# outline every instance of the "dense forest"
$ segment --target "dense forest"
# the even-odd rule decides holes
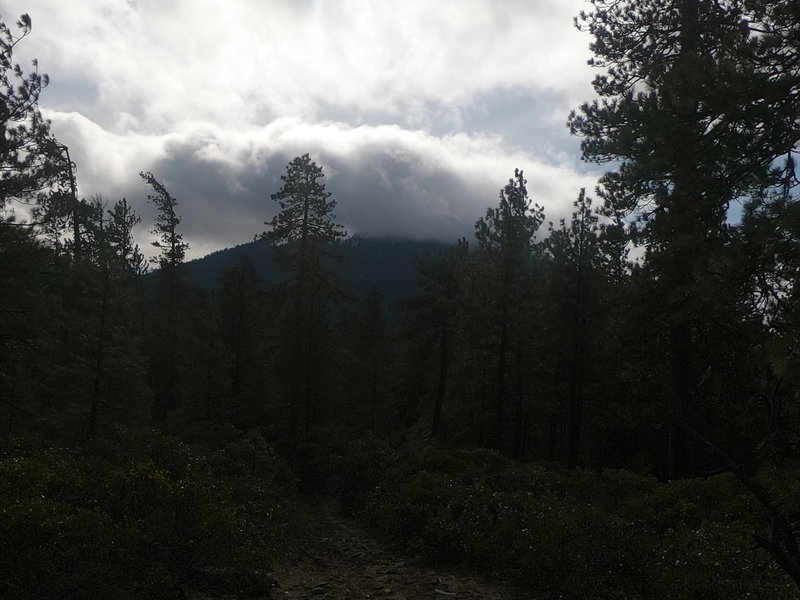
[[[27,14],[14,27],[0,23],[0,210],[0,598],[197,598],[212,573],[220,580],[218,595],[270,595],[259,582],[303,526],[300,504],[329,497],[401,551],[505,578],[536,598],[797,598],[800,587],[800,275],[800,208],[795,153],[800,136],[800,5],[793,0],[592,0],[575,24],[591,36],[597,99],[584,103],[567,117],[586,161],[611,165],[594,194],[575,189],[572,218],[551,223],[517,169],[475,222],[474,236],[415,257],[416,292],[395,302],[378,281],[355,288],[347,283],[347,233],[338,221],[322,167],[307,154],[292,159],[271,198],[278,212],[265,223],[260,247],[280,269],[278,281],[263,281],[247,255],[233,260],[216,282],[191,284],[178,202],[152,172],[140,173],[158,215],[151,228],[157,256],[148,262],[132,234],[140,219],[126,199],[78,198],[75,166],[39,111],[48,76],[17,66],[13,52],[32,30]]]

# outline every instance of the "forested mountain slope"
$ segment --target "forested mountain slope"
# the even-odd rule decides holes
[[[382,239],[354,236],[336,245],[347,260],[345,264],[333,266],[336,274],[345,284],[346,288],[359,295],[374,288],[381,291],[386,301],[391,304],[395,299],[417,293],[418,286],[414,260],[417,256],[434,255],[444,250],[449,245],[434,240]],[[257,240],[212,253],[202,258],[187,263],[188,279],[196,286],[206,290],[217,288],[225,271],[233,267],[243,260],[250,261],[254,268],[257,279],[267,287],[278,285],[288,277],[276,263],[273,250],[266,240]]]

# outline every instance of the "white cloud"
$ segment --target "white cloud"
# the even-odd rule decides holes
[[[499,3],[489,0],[374,2],[347,0],[244,2],[205,0],[146,1],[104,0],[65,2],[58,0],[7,1],[0,3],[3,15],[26,10],[34,17],[35,34],[30,41],[39,51],[40,60],[54,76],[53,92],[57,94],[60,82],[78,77],[95,82],[97,95],[89,118],[101,121],[111,115],[110,125],[122,112],[135,116],[145,130],[170,127],[187,118],[206,119],[232,127],[278,116],[322,118],[321,105],[345,106],[354,113],[378,111],[414,125],[425,125],[426,103],[458,108],[467,104],[474,95],[489,90],[520,85],[531,90],[555,90],[576,101],[576,92],[587,88],[587,39],[571,27],[571,18],[581,6],[579,1],[547,0],[533,4],[520,0]]]
[[[325,166],[329,188],[337,194],[340,217],[357,233],[449,238],[471,231],[472,224],[497,198],[498,191],[517,167],[524,168],[534,200],[545,205],[552,220],[568,213],[579,186],[592,186],[596,176],[578,162],[577,140],[570,140],[563,123],[569,110],[590,96],[587,37],[572,28],[572,18],[583,6],[582,0],[505,0],[408,0],[390,3],[365,0],[226,0],[82,0],[0,0],[0,15],[9,23],[22,11],[31,14],[35,31],[19,47],[25,57],[37,56],[52,82],[41,99],[58,138],[69,146],[77,166],[81,194],[129,197],[147,220],[151,210],[141,203],[147,192],[137,172],[151,169],[181,202],[187,238],[197,248],[212,248],[252,239],[272,209],[268,201],[288,160],[307,151]]]

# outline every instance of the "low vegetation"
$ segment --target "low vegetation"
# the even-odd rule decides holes
[[[55,598],[108,599],[147,599],[174,598],[185,591],[206,586],[215,573],[239,573],[250,582],[266,569],[290,535],[290,509],[294,495],[294,480],[285,463],[272,452],[258,432],[241,433],[230,429],[202,434],[220,444],[215,451],[204,450],[157,431],[120,429],[88,450],[61,447],[30,437],[3,438],[0,460],[0,554],[5,557],[0,582],[0,597],[12,600]],[[226,593],[238,592],[236,578],[231,576]]]
[[[333,484],[346,507],[406,551],[436,562],[457,562],[505,576],[530,591],[532,597],[575,599],[648,598],[796,598],[793,584],[764,551],[756,549],[752,534],[764,526],[762,509],[731,474],[666,483],[624,470],[568,470],[557,464],[519,463],[490,450],[446,450],[434,447],[397,450],[377,441],[355,442],[333,459]]]

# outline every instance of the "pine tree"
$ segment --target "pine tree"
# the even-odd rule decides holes
[[[113,205],[112,209],[108,211],[108,221],[106,225],[106,232],[109,243],[116,258],[127,272],[134,276],[143,275],[147,270],[145,257],[133,237],[133,229],[141,222],[141,218],[136,214],[124,197]]]
[[[800,141],[800,71],[797,59],[800,48],[800,7],[793,0],[673,0],[665,3],[652,0],[594,0],[595,12],[581,14],[579,22],[594,35],[595,64],[606,70],[593,83],[601,100],[585,104],[568,119],[572,131],[583,136],[583,158],[597,162],[620,161],[618,169],[602,177],[603,195],[609,208],[636,220],[641,238],[648,244],[645,264],[640,273],[653,300],[647,319],[658,324],[652,336],[666,363],[663,375],[670,379],[668,474],[671,478],[691,473],[689,441],[723,462],[758,499],[772,520],[770,537],[755,536],[757,541],[800,586],[798,541],[790,506],[776,501],[743,465],[752,461],[752,453],[739,460],[711,441],[707,430],[755,400],[781,404],[776,394],[752,394],[761,378],[753,353],[770,362],[762,348],[770,333],[752,314],[753,301],[765,287],[768,299],[772,285],[752,287],[752,279],[742,275],[743,257],[760,247],[748,240],[747,221],[769,197],[787,198],[796,178],[793,156]],[[745,203],[745,229],[731,226],[726,220],[728,206],[737,200]],[[761,446],[769,445],[772,431]]]
[[[138,401],[144,393],[142,347],[138,327],[140,320],[137,281],[142,258],[132,237],[132,226],[140,220],[124,200],[119,201],[108,211],[102,196],[96,196],[87,204],[83,255],[90,261],[83,271],[83,304],[88,364],[92,374],[90,411],[87,435],[91,440],[97,433],[101,406],[111,409],[118,416],[129,417],[136,412]]]
[[[610,211],[634,221],[637,240],[647,244],[647,266],[661,291],[655,317],[662,324],[663,356],[667,357],[671,382],[669,456],[671,476],[689,473],[688,439],[678,423],[692,418],[707,400],[700,391],[701,372],[710,361],[697,342],[708,335],[711,315],[734,324],[738,319],[734,299],[727,295],[725,274],[718,272],[733,238],[725,217],[730,204],[777,182],[774,160],[792,151],[800,136],[795,117],[800,113],[800,80],[786,48],[797,35],[791,25],[756,5],[789,7],[786,2],[759,3],[731,0],[722,2],[633,0],[619,1],[593,0],[594,12],[581,13],[577,25],[593,34],[593,64],[605,70],[593,80],[599,99],[585,104],[568,118],[571,131],[582,136],[583,159],[597,162],[620,161],[619,167],[602,178],[600,193]],[[709,285],[716,280],[722,287],[715,291]]]
[[[257,373],[258,361],[264,333],[260,317],[258,283],[252,262],[246,257],[241,257],[238,263],[224,273],[221,282],[219,300],[222,325],[222,341],[230,356],[230,374],[231,396],[236,408],[240,410],[242,401],[253,401],[256,394],[258,377]]]
[[[343,227],[335,221],[334,211],[336,203],[321,181],[323,177],[322,167],[318,165],[306,154],[292,160],[287,167],[287,174],[280,176],[284,186],[271,195],[271,199],[279,204],[280,210],[267,225],[269,230],[262,235],[278,247],[278,254],[281,263],[294,274],[294,285],[301,295],[307,295],[311,290],[328,280],[330,274],[325,270],[322,259],[331,254],[330,245],[346,237]]]
[[[14,63],[13,54],[17,46],[32,30],[31,18],[24,13],[16,24],[21,33],[16,36],[5,23],[0,20],[0,171],[0,211],[8,208],[8,202],[19,202],[33,205],[35,216],[42,218],[51,210],[50,206],[59,198],[64,199],[69,192],[69,182],[64,179],[67,171],[61,146],[50,132],[49,122],[42,117],[38,104],[41,93],[50,81],[47,75],[39,73],[37,60],[33,61],[33,71],[25,74],[19,64]]]
[[[267,225],[269,230],[261,236],[274,244],[278,262],[291,273],[291,278],[285,285],[288,303],[286,309],[290,331],[285,331],[287,370],[290,375],[291,431],[296,433],[299,423],[301,403],[304,411],[304,427],[308,432],[315,417],[315,404],[321,392],[319,384],[326,361],[324,340],[328,329],[327,313],[329,300],[341,295],[338,284],[325,261],[341,259],[335,250],[335,243],[347,236],[343,227],[335,221],[334,211],[336,204],[322,182],[323,170],[306,154],[292,160],[287,167],[286,174],[281,176],[283,186],[270,197],[279,204],[280,210]]]
[[[341,317],[337,325],[337,369],[342,386],[339,400],[333,408],[340,426],[357,426],[360,431],[384,432],[396,425],[398,405],[394,402],[396,382],[394,347],[392,343],[392,327],[385,315],[383,293],[375,286],[360,297],[351,311]]]
[[[177,201],[159,181],[149,172],[139,172],[142,179],[152,187],[154,193],[147,196],[148,201],[156,207],[157,211],[155,226],[152,232],[158,238],[151,244],[162,251],[160,255],[150,261],[156,264],[162,269],[176,269],[184,260],[188,244],[183,241],[183,236],[178,231],[178,226],[182,220],[176,212]]]
[[[515,170],[514,178],[501,190],[499,207],[488,209],[486,215],[476,222],[475,233],[478,244],[478,254],[483,276],[479,278],[480,285],[484,287],[488,311],[486,322],[490,324],[490,339],[496,339],[495,361],[494,400],[492,409],[491,444],[496,448],[502,448],[505,426],[506,397],[510,392],[514,398],[514,454],[522,456],[524,440],[524,397],[522,367],[524,361],[522,332],[534,240],[534,236],[544,218],[541,208],[532,204],[528,196],[525,179],[521,170]]]
[[[152,232],[158,238],[151,243],[162,252],[150,261],[159,265],[159,269],[156,273],[158,292],[159,309],[153,333],[155,339],[151,356],[151,374],[153,389],[155,394],[152,415],[155,420],[162,421],[181,404],[178,376],[179,337],[185,330],[181,325],[183,315],[180,307],[185,297],[182,267],[188,245],[177,230],[181,220],[176,211],[178,202],[150,172],[143,172],[139,174],[152,188],[154,192],[146,197],[156,206],[157,212],[155,226]]]
[[[574,204],[575,210],[568,224],[563,218],[557,228],[551,224],[546,244],[551,260],[550,286],[554,288],[552,297],[553,307],[557,312],[556,325],[551,334],[558,337],[566,352],[568,390],[567,395],[567,463],[571,469],[578,465],[582,444],[583,417],[587,375],[591,363],[589,355],[592,348],[592,313],[598,310],[600,301],[599,276],[602,259],[600,247],[598,217],[592,210],[592,201],[582,188]]]
[[[63,319],[63,303],[61,296],[65,266],[61,257],[34,236],[31,231],[0,220],[0,335],[0,410],[2,431],[17,431],[41,421],[43,404],[58,387],[54,383],[59,375],[53,367],[58,356],[60,337],[59,325]]]
[[[466,265],[469,255],[469,243],[463,237],[452,247],[439,255],[419,257],[415,262],[421,293],[402,302],[402,307],[405,317],[405,329],[408,335],[421,340],[421,347],[417,353],[425,357],[423,369],[426,375],[435,360],[438,364],[430,429],[432,438],[440,437],[442,430],[442,421],[455,351],[459,315],[463,312],[463,291]],[[431,357],[425,349],[430,346],[434,347]]]

